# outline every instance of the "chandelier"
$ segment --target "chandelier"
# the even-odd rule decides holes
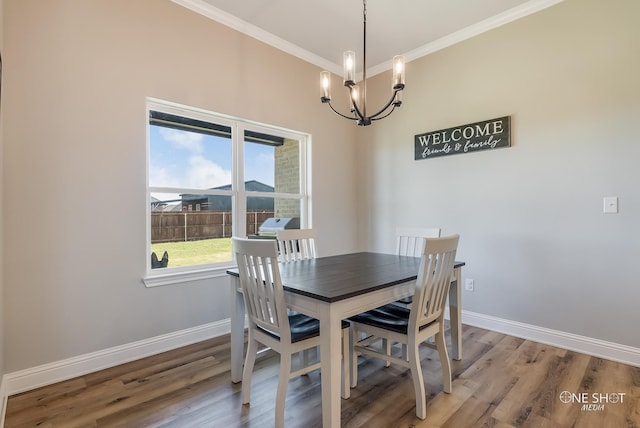
[[[373,121],[382,119],[388,116],[398,107],[402,104],[401,96],[400,92],[405,88],[404,61],[403,56],[395,56],[393,59],[392,92],[391,98],[383,108],[371,115],[367,116],[366,95],[366,73],[367,69],[366,56],[366,17],[367,13],[366,4],[366,0],[363,0],[363,31],[364,35],[363,48],[363,68],[362,91],[362,98],[360,98],[360,90],[355,81],[356,68],[355,63],[355,52],[351,51],[344,52],[343,56],[344,76],[344,86],[349,90],[350,106],[351,116],[340,113],[331,105],[331,74],[328,70],[320,72],[321,94],[321,102],[328,104],[331,109],[337,114],[342,117],[351,120],[355,120],[358,126],[365,126],[370,125]]]

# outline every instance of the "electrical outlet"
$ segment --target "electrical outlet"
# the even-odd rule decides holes
[[[475,290],[474,281],[475,280],[471,279],[467,278],[465,281],[465,290],[468,291],[472,292]]]

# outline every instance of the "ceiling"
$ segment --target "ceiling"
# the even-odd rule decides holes
[[[361,71],[363,46],[363,5],[361,0],[323,0],[314,2],[298,0],[171,0],[176,3],[339,75],[342,75],[342,52],[349,50],[354,50]],[[367,74],[372,75],[391,69],[391,59],[394,55],[403,54],[407,62],[558,3],[563,0],[367,0]]]

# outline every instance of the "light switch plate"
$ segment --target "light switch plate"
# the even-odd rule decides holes
[[[603,200],[603,212],[606,213],[618,213],[618,198],[616,197],[604,197]]]

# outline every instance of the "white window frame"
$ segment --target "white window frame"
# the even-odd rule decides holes
[[[231,127],[232,131],[232,190],[197,189],[199,194],[232,196],[232,236],[246,236],[246,202],[248,197],[267,197],[275,199],[300,199],[300,228],[311,228],[311,138],[309,134],[268,125],[159,99],[147,97],[145,110],[146,142],[146,241],[145,249],[146,273],[142,280],[146,287],[151,287],[181,283],[225,276],[226,270],[236,266],[235,260],[225,262],[179,267],[170,267],[159,269],[151,269],[150,257],[151,251],[151,193],[163,193],[190,192],[194,189],[155,187],[149,186],[149,170],[150,154],[149,115],[151,110],[196,119]],[[300,194],[274,192],[245,191],[244,183],[244,140],[245,130],[253,131],[282,137],[299,141]]]

